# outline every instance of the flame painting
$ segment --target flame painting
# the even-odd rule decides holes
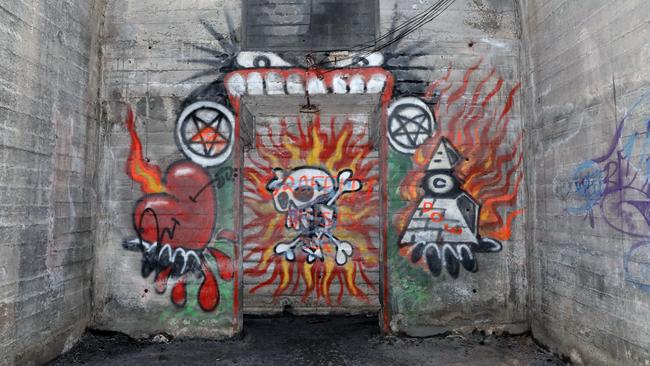
[[[184,307],[187,301],[187,283],[194,277],[201,277],[197,299],[202,310],[209,312],[216,309],[220,301],[219,286],[215,272],[207,258],[212,257],[217,267],[216,271],[223,281],[232,281],[235,271],[231,258],[220,250],[209,246],[214,237],[217,208],[212,179],[205,169],[190,160],[179,160],[170,165],[163,176],[159,167],[150,163],[143,157],[142,146],[135,127],[135,115],[129,106],[127,113],[126,123],[131,139],[131,147],[126,166],[126,174],[134,181],[140,184],[140,189],[144,195],[135,205],[132,218],[137,237],[125,240],[123,244],[127,249],[136,250],[142,253],[142,274],[145,278],[155,271],[154,287],[157,293],[164,294],[170,280],[175,281],[171,293],[171,300],[177,307]],[[235,234],[228,230],[220,230],[216,235],[217,239],[235,241]]]
[[[368,142],[368,135],[355,129],[355,122],[349,119],[341,120],[333,117],[324,123],[317,114],[311,122],[296,118],[282,118],[278,124],[266,126],[266,130],[256,136],[256,155],[249,158],[251,162],[244,171],[244,203],[254,216],[244,224],[245,236],[243,241],[252,248],[244,253],[244,262],[254,262],[254,266],[244,269],[244,275],[261,279],[258,285],[250,289],[251,294],[267,286],[273,287],[273,297],[301,294],[303,302],[312,297],[325,301],[329,305],[340,304],[345,293],[367,302],[371,291],[373,295],[378,292],[367,274],[369,269],[377,269],[379,264],[379,250],[372,242],[371,233],[378,232],[377,221],[379,205],[379,198],[373,192],[379,181],[377,160],[369,159],[372,148]],[[339,197],[338,203],[338,218],[335,232],[337,237],[353,244],[352,258],[342,265],[337,264],[332,254],[335,248],[325,245],[323,258],[310,263],[301,252],[294,261],[289,261],[274,252],[274,245],[287,240],[292,234],[285,226],[285,216],[274,209],[272,193],[267,189],[267,183],[274,179],[274,169],[289,170],[298,166],[308,166],[319,167],[329,172],[352,171],[355,179],[359,180],[363,186],[360,191]],[[338,284],[338,293],[332,294],[333,284]]]
[[[396,215],[395,225],[400,232],[405,227],[420,198],[419,183],[425,176],[426,167],[443,137],[450,141],[464,159],[456,169],[456,174],[462,183],[462,189],[473,197],[480,204],[479,231],[482,236],[489,237],[502,241],[509,240],[512,235],[513,220],[522,214],[524,210],[515,208],[523,177],[522,167],[523,153],[522,148],[523,133],[519,132],[513,140],[508,138],[508,130],[510,123],[510,113],[515,102],[515,97],[521,86],[519,82],[509,89],[504,84],[504,80],[496,76],[496,70],[492,69],[487,75],[479,80],[472,92],[471,99],[464,97],[482,62],[481,60],[465,71],[462,83],[454,87],[449,80],[453,70],[449,68],[443,77],[431,83],[426,91],[425,100],[431,100],[439,92],[440,103],[436,104],[433,111],[437,117],[438,131],[416,150],[412,158],[412,170],[405,176],[399,189],[399,196],[410,203]],[[498,105],[495,97],[501,92],[507,92],[507,98],[502,105]],[[409,256],[412,247],[405,247],[400,250],[400,255]]]

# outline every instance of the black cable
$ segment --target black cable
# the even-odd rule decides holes
[[[402,29],[408,26],[412,22],[414,22],[426,17],[430,13],[432,12],[434,7],[435,7],[439,4],[437,3],[424,10],[420,13],[410,18],[406,21],[400,25],[390,30],[376,39],[362,43],[351,48],[353,50],[359,50],[374,46],[379,42],[397,33]],[[365,45],[370,44],[371,45],[364,47],[360,47]]]
[[[454,2],[454,0],[447,0],[447,3],[442,5],[438,11],[437,9],[437,14],[429,19],[424,20],[415,26],[408,30],[402,33],[397,37],[388,42],[380,47],[375,49],[373,52],[376,52],[382,49],[386,48],[395,43],[399,41],[420,28],[429,22],[436,18]]]
[[[364,44],[373,43],[373,46],[369,46],[358,48],[361,46],[354,46],[351,50],[359,53],[364,50],[369,50],[363,55],[359,55],[347,56],[334,62],[339,62],[348,59],[355,58],[364,58],[373,53],[386,48],[400,41],[436,18],[456,1],[454,0],[440,0],[417,15],[411,18],[375,40],[367,42]],[[332,62],[325,58],[314,65],[316,66],[322,66]],[[382,44],[378,45],[381,41],[390,38],[389,40]],[[322,73],[331,72],[337,68],[334,68]],[[391,37],[391,36],[399,32],[398,36]]]
[[[380,37],[372,41],[366,42],[366,44],[374,42],[373,46],[360,47],[358,46],[351,48],[352,52],[359,52],[364,50],[368,50],[365,55],[355,55],[346,57],[336,61],[337,62],[352,58],[363,58],[373,53],[386,48],[398,42],[436,18],[456,0],[440,0],[419,14],[411,18],[397,27],[386,33]],[[332,63],[325,58],[315,65],[320,66]],[[382,41],[399,32],[400,33],[383,44],[377,45]]]
[[[383,45],[374,49],[374,51],[385,48],[389,45],[394,43],[402,39],[436,18],[447,8],[455,1],[453,0],[442,0],[437,3],[433,5],[427,13],[427,16],[419,19],[411,20],[406,23],[409,26],[406,29],[399,33],[399,35],[391,39]]]
[[[374,47],[376,43],[399,32],[403,28],[409,25],[409,23],[417,20],[427,15],[437,4],[434,4],[417,15],[410,18],[406,21],[400,25],[390,30],[379,37],[353,46],[349,48],[349,50],[356,51],[362,50]],[[338,51],[341,49],[326,49],[317,51],[318,52],[327,52]],[[446,1],[442,0],[440,1]]]
[[[375,47],[378,42],[397,33],[402,29],[410,25],[410,22],[416,21],[421,17],[429,13],[436,4],[434,4],[417,15],[409,19],[400,25],[390,30],[378,38],[365,42],[356,45],[349,48],[350,51],[360,51],[368,49]],[[340,49],[330,49],[328,50],[322,50],[319,52],[327,52],[336,51]]]

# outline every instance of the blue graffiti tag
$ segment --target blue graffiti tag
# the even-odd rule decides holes
[[[597,204],[602,197],[605,190],[605,176],[603,171],[598,164],[590,160],[582,163],[576,168],[572,176],[571,181],[573,188],[578,196],[584,203],[580,206],[567,208],[570,214],[576,214],[587,213],[591,211],[593,206]]]
[[[644,241],[638,243],[631,247],[629,251],[625,255],[624,260],[625,280],[638,288],[650,292],[650,283],[648,280],[650,277],[650,241]]]
[[[603,155],[583,162],[574,169],[567,187],[562,193],[566,199],[569,189],[573,191],[580,205],[564,208],[569,213],[575,215],[585,215],[593,228],[595,224],[594,211],[598,210],[603,221],[610,227],[619,232],[629,236],[644,239],[631,247],[624,255],[624,275],[627,282],[640,289],[650,292],[650,120],[645,120],[645,131],[627,131],[627,136],[623,136],[626,124],[636,110],[650,98],[650,92],[647,92],[633,104],[620,122],[607,152]]]

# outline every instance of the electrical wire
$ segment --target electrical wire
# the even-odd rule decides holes
[[[394,40],[394,38],[391,38],[394,34],[401,33],[397,38],[401,38],[403,34],[410,33],[415,30],[416,30],[425,24],[435,19],[440,14],[432,15],[439,10],[438,14],[456,0],[439,0],[439,1],[415,16],[409,19],[400,25],[392,29],[388,32],[376,39],[370,42],[375,46],[385,39]],[[368,46],[357,50],[361,50],[373,47],[372,46]],[[405,30],[400,33],[404,28]]]
[[[436,18],[455,2],[455,0],[439,0],[436,3],[394,28],[374,40],[365,42],[355,46],[349,49],[355,54],[336,60],[335,62],[344,61],[348,59],[362,59],[373,53],[384,49],[400,41]],[[314,64],[314,67],[327,65],[333,63],[326,57],[319,62]],[[322,73],[332,72],[335,68]],[[363,50],[365,54],[359,55]]]
[[[359,51],[365,49],[374,47],[378,43],[385,39],[389,38],[403,29],[411,26],[411,23],[424,19],[435,10],[434,7],[438,5],[435,4],[416,15],[394,28],[385,33],[378,38],[360,44],[351,48],[353,50]],[[364,47],[362,46],[367,45]]]

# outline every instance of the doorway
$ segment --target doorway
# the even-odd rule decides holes
[[[380,103],[378,95],[339,96],[330,94],[311,97],[312,108],[304,108],[305,98],[297,96],[248,96],[242,99],[240,115],[242,146],[242,217],[243,313],[253,315],[264,315],[288,312],[296,315],[377,313],[380,308],[380,270],[381,244],[380,231],[381,215],[378,111]]]

